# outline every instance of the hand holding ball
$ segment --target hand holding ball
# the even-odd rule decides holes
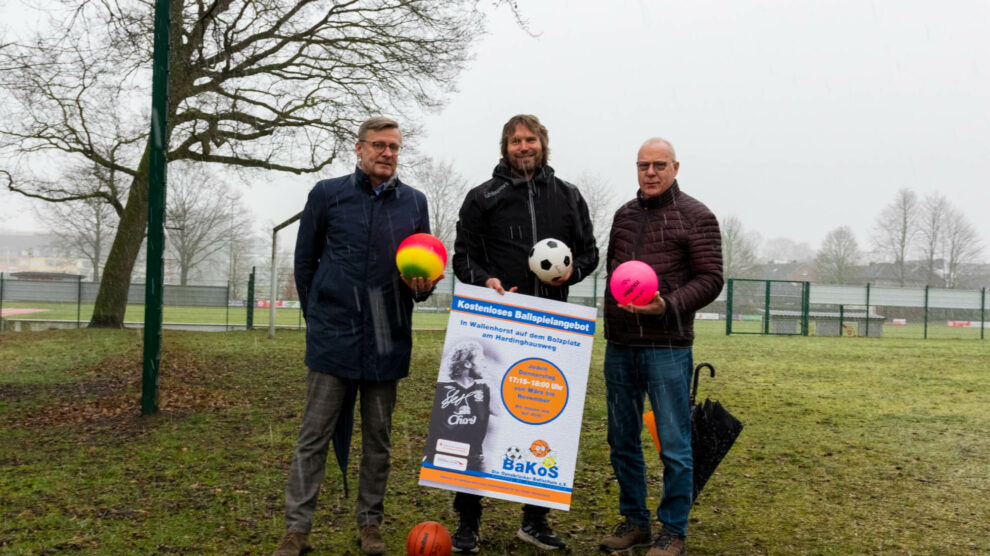
[[[408,278],[421,277],[434,282],[442,273],[447,261],[447,252],[442,242],[433,235],[426,233],[416,233],[403,240],[398,247],[396,254],[396,264],[403,277]]]
[[[538,242],[531,248],[529,256],[529,266],[532,272],[543,282],[550,282],[555,279],[564,276],[570,270],[572,262],[571,251],[568,246],[558,239],[548,238]]]
[[[650,266],[643,262],[635,260],[631,260],[621,264],[613,271],[609,282],[611,293],[621,306],[631,303],[638,306],[648,305],[658,290],[658,279],[657,275]]]
[[[407,537],[406,550],[408,556],[450,556],[452,547],[452,540],[450,534],[443,525],[433,521],[426,521],[418,524],[412,529]]]

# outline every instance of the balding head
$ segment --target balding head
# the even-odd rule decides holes
[[[673,145],[665,139],[657,137],[652,138],[648,139],[641,145],[639,153],[641,154],[644,148],[648,146],[655,146],[665,148],[669,153],[670,161],[676,161],[676,154]]]

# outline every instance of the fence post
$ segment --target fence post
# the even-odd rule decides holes
[[[928,317],[929,291],[930,286],[926,284],[924,292],[924,326],[923,339],[927,339]]]
[[[82,277],[80,274],[77,278],[77,328],[81,328],[81,305],[82,287],[81,285],[82,281]]]
[[[844,334],[844,304],[839,304],[839,335],[841,338]]]
[[[255,275],[255,271],[256,267],[252,266],[251,272],[249,276],[247,294],[246,330],[253,330],[254,295]]]
[[[865,331],[865,336],[869,338],[870,313],[870,283],[866,283],[866,300]]]
[[[732,329],[732,314],[733,287],[734,279],[730,278],[728,281],[727,289],[726,308],[726,336],[731,335]]]
[[[769,334],[770,328],[770,303],[771,283],[770,279],[765,282],[765,303],[764,324],[764,328],[763,335]]]
[[[806,337],[809,335],[810,290],[810,282],[806,281],[803,283],[802,302],[802,335]]]
[[[229,319],[230,297],[230,283],[229,279],[226,283],[226,299],[227,299],[225,315],[225,331],[229,331]]]
[[[592,276],[593,292],[591,303],[591,306],[597,308],[597,298],[598,300],[597,289],[598,275],[597,273]]]
[[[0,272],[0,332],[2,332],[4,328],[3,323],[3,319],[2,315],[4,286],[4,277],[3,272]]]
[[[981,299],[980,322],[980,336],[981,340],[985,339],[984,336],[985,322],[985,312],[986,290],[985,286],[981,291]],[[2,276],[0,276],[0,301],[2,301]]]

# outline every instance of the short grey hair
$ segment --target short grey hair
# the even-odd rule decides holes
[[[370,130],[378,131],[386,129],[399,129],[399,124],[394,120],[383,117],[372,117],[362,123],[358,131],[358,140],[365,140],[368,132]]]

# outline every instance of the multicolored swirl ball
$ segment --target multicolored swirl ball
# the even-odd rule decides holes
[[[406,278],[419,277],[435,280],[441,275],[447,262],[447,254],[446,249],[441,241],[433,235],[426,233],[416,233],[403,240],[398,247],[396,254],[396,264],[401,274]]]

